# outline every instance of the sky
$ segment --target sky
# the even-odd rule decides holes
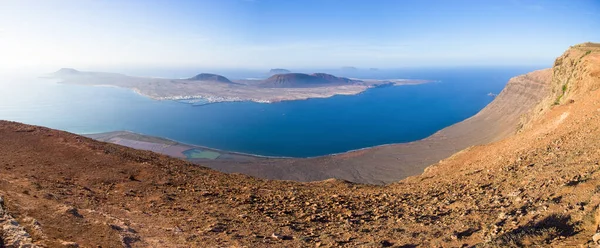
[[[189,67],[247,69],[270,68],[338,68],[344,66],[353,66],[361,68],[389,68],[443,66],[512,65],[551,65],[554,59],[572,45],[588,41],[600,42],[600,0],[554,1],[532,0],[248,0],[205,0],[183,1],[121,0],[0,0],[0,72],[27,67],[55,67],[92,68],[125,66],[132,67]]]

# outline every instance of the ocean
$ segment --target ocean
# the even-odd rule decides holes
[[[358,95],[282,102],[269,104],[249,102],[231,102],[197,106],[181,102],[152,100],[126,89],[110,87],[96,87],[58,84],[55,80],[40,78],[36,76],[0,77],[0,119],[44,126],[80,134],[125,130],[223,150],[267,156],[308,157],[337,153],[379,145],[414,141],[424,138],[443,128],[463,120],[475,114],[495,98],[487,93],[498,94],[511,77],[526,73],[542,67],[460,67],[344,72],[333,72],[337,75],[358,78],[381,79],[425,79],[437,81],[424,84],[386,87],[370,89]],[[174,72],[166,69],[150,71],[139,70],[129,74],[153,76],[174,77],[185,74],[185,70]],[[261,71],[231,71],[215,72],[231,78],[250,78],[265,76]]]

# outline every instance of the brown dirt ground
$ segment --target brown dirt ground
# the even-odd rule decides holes
[[[600,193],[600,95],[596,89],[600,86],[600,53],[597,48],[584,46],[570,49],[553,69],[552,95],[537,106],[530,122],[525,123],[519,133],[491,144],[471,147],[430,167],[422,174],[385,186],[355,184],[333,179],[314,183],[266,180],[238,174],[227,174],[161,155],[100,142],[65,132],[0,120],[0,195],[4,197],[7,210],[31,235],[38,245],[50,247],[66,246],[72,241],[84,247],[328,247],[334,246],[362,247],[513,247],[538,245],[562,247],[587,245],[598,228]],[[556,106],[546,105],[553,102],[565,82],[569,86]]]

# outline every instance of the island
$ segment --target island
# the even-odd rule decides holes
[[[270,75],[281,74],[291,73],[291,71],[286,69],[278,68],[273,68],[275,69],[271,69],[268,74]]]
[[[424,83],[430,81],[424,80],[391,79],[387,80],[363,79],[353,79],[335,76],[330,74],[322,73],[305,74],[301,73],[292,73],[276,74],[266,79],[254,79],[232,80],[220,75],[208,73],[202,73],[186,79],[172,79],[128,76],[123,74],[102,72],[90,72],[80,71],[70,68],[63,68],[49,75],[50,78],[58,79],[60,83],[95,86],[112,86],[130,89],[141,95],[158,100],[179,100],[193,102],[211,103],[237,101],[250,101],[262,103],[269,103],[293,100],[303,100],[311,98],[325,98],[337,95],[353,95],[375,87]]]
[[[346,72],[354,72],[358,71],[358,68],[357,68],[353,66],[343,66],[342,68],[341,66],[341,71]]]

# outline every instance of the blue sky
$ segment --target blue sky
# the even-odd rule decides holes
[[[113,66],[144,66],[224,68],[315,68],[322,67],[335,68],[343,66],[390,68],[432,66],[502,65],[551,65],[552,61],[571,45],[587,41],[600,41],[600,0],[561,1],[521,0],[454,1],[444,0],[415,1],[407,0],[230,0],[168,1],[16,0],[1,0],[0,6],[0,68],[33,67],[64,67],[87,68]]]

